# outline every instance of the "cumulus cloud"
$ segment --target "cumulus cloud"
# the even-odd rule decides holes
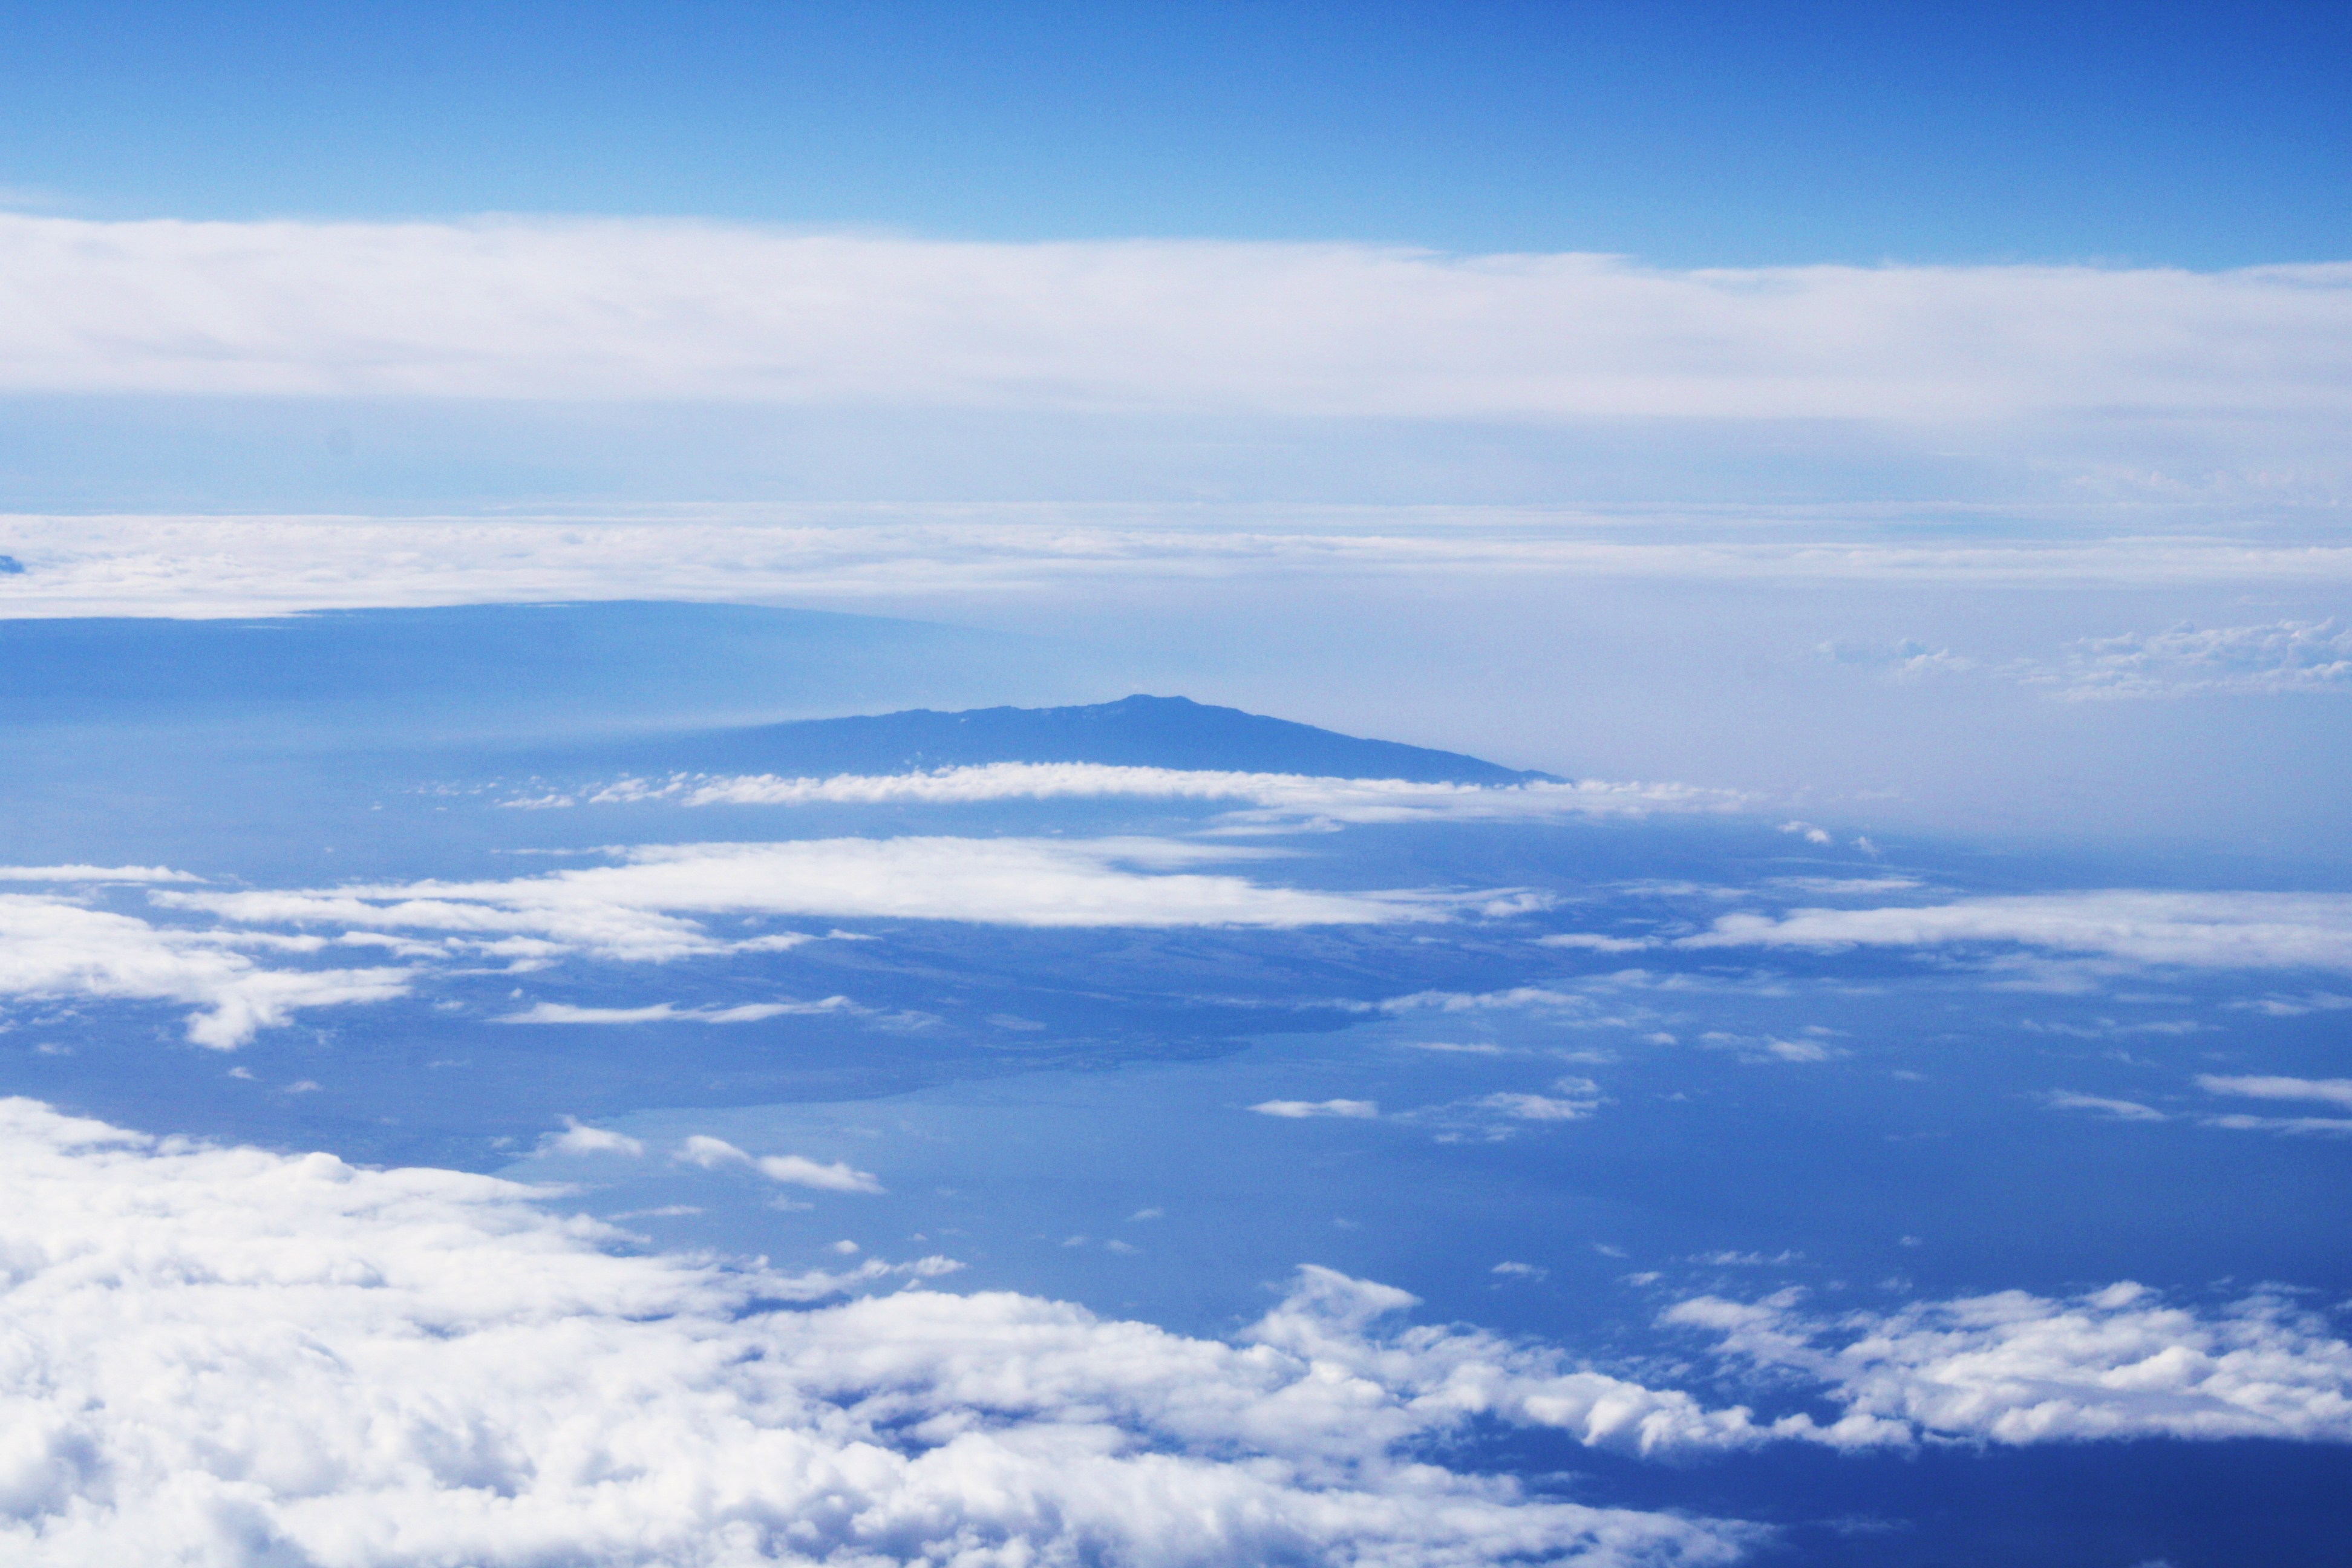
[[[225,1050],[245,1043],[258,1028],[284,1025],[298,1010],[383,1000],[406,993],[411,972],[401,969],[305,970],[265,967],[228,947],[221,934],[162,927],[134,918],[57,899],[24,894],[0,894],[0,994],[39,1000],[81,998],[154,1001],[194,1007],[186,1025],[187,1037],[198,1044]]]
[[[336,889],[154,893],[157,902],[254,924],[336,925],[365,931],[419,928],[505,940],[490,949],[527,959],[572,951],[629,960],[665,960],[740,948],[709,932],[692,915],[859,917],[958,921],[1042,927],[1294,926],[1438,921],[1465,910],[1514,913],[1507,894],[1326,893],[1262,884],[1236,875],[1193,872],[1192,865],[1252,858],[1249,850],[1148,838],[1087,840],[914,837],[848,838],[778,843],[650,846],[619,850],[620,864],[567,868],[545,876],[494,881],[349,885]]]
[[[2214,1311],[2192,1311],[2130,1281],[2059,1300],[2019,1291],[1914,1304],[1893,1312],[1815,1316],[1804,1310],[1802,1292],[1790,1289],[1748,1304],[1705,1296],[1669,1308],[1665,1321],[1710,1331],[1730,1358],[1816,1381],[1844,1414],[1818,1427],[1806,1416],[1775,1425],[1781,1434],[1854,1447],[1939,1438],[2008,1444],[2154,1436],[2352,1441],[2352,1349],[2320,1318],[2275,1295],[2256,1294]]]
[[[1469,1565],[1509,1559],[1689,1568],[1732,1562],[1765,1533],[1741,1524],[1538,1499],[1407,1450],[1482,1415],[1561,1427],[1579,1440],[1638,1451],[1752,1441],[1745,1413],[1711,1411],[1471,1331],[1384,1328],[1412,1297],[1317,1269],[1237,1343],[1192,1339],[1027,1296],[912,1290],[778,1309],[937,1272],[940,1264],[791,1276],[688,1256],[615,1253],[620,1233],[547,1211],[532,1188],[446,1171],[361,1171],[332,1159],[152,1141],[17,1101],[0,1102],[0,1176],[18,1200],[0,1210],[11,1350],[0,1375],[0,1551],[24,1564],[335,1563],[344,1564],[749,1562],[1122,1561],[1150,1568],[1218,1560]]]
[[[567,1115],[563,1132],[546,1135],[539,1144],[540,1152],[572,1155],[597,1154],[615,1154],[635,1157],[644,1154],[645,1145],[641,1141],[611,1130],[589,1126]]]
[[[2200,1312],[2128,1283],[2066,1300],[2014,1292],[1823,1317],[1790,1290],[1748,1303],[1702,1296],[1668,1309],[1668,1324],[1706,1332],[1727,1361],[1816,1391],[1843,1413],[1765,1419],[1591,1370],[1554,1349],[1460,1326],[1399,1324],[1412,1296],[1315,1267],[1234,1342],[1193,1339],[1028,1296],[919,1289],[945,1261],[792,1275],[709,1257],[619,1250],[625,1235],[548,1207],[555,1191],[440,1170],[358,1170],[337,1160],[154,1139],[0,1100],[0,1242],[11,1349],[0,1374],[0,1546],[25,1563],[332,1562],[345,1563],[745,1561],[1044,1561],[1096,1556],[1152,1565],[1248,1559],[1461,1565],[1518,1558],[1619,1564],[1730,1563],[1763,1534],[1744,1525],[1541,1500],[1431,1459],[1429,1442],[1486,1420],[1552,1428],[1582,1444],[1647,1456],[1705,1453],[1792,1440],[1862,1448],[1946,1440],[2016,1443],[2159,1436],[2352,1441],[2352,1350],[2318,1317],[2269,1294]],[[721,1165],[751,1158],[709,1139],[698,1150]]]
[[[2288,620],[2260,626],[2201,628],[2185,623],[2160,633],[2084,639],[2071,646],[2057,667],[2034,672],[2026,679],[2074,700],[2160,698],[2208,693],[2352,692],[2352,626],[2332,618],[2315,621]]]
[[[1259,1114],[1286,1119],[1332,1118],[1353,1119],[1372,1119],[1379,1115],[1377,1101],[1336,1099],[1320,1101],[1271,1100],[1253,1105],[1248,1109]]]
[[[1622,416],[1967,421],[2124,410],[2340,416],[2352,344],[2352,268],[2261,268],[2214,274],[2084,267],[1816,267],[1675,271],[1595,255],[1455,256],[1361,245],[1214,242],[975,243],[793,233],[705,223],[600,220],[376,224],[122,222],[0,216],[0,270],[19,307],[0,316],[0,385],[15,391],[898,403],[1444,418]]]
[[[1932,947],[1976,943],[2017,943],[2069,952],[2099,954],[2134,963],[2210,968],[2314,968],[2352,971],[2352,895],[2236,892],[2190,893],[2118,889],[1969,899],[1945,904],[1854,910],[1798,909],[1777,917],[1738,912],[1719,917],[1709,931],[1676,940],[1685,948],[1764,946],[1833,951],[1861,946]]]

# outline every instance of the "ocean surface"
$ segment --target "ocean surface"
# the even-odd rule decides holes
[[[1232,1342],[1317,1268],[1411,1293],[1364,1332],[1459,1331],[1770,1424],[1873,1411],[1893,1426],[1871,1440],[1783,1436],[1643,1447],[1493,1406],[1401,1448],[1518,1496],[1769,1527],[1739,1539],[1751,1560],[1841,1565],[2320,1563],[2339,1553],[2352,1469],[2333,1306],[2352,1295],[2343,900],[2321,868],[2146,860],[2041,843],[1871,838],[1706,795],[1613,787],[1078,684],[1024,640],[847,616],[662,604],[347,613],[259,622],[20,621],[0,624],[0,790],[22,942],[57,911],[125,946],[8,981],[0,1089],[131,1131],[532,1183],[547,1213],[591,1216],[614,1256],[754,1258],[785,1275],[840,1274],[824,1300],[904,1289],[1043,1298],[1200,1340]],[[2145,1332],[2156,1307],[2282,1359],[2260,1399],[2084,1344]],[[2007,1342],[1985,1326],[2075,1315],[2077,1350],[1968,1382]],[[1862,1370],[1835,1352],[1874,1334],[1905,1344]]]

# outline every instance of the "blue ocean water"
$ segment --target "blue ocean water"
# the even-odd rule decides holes
[[[2189,1301],[2224,1301],[2269,1282],[2325,1306],[2352,1294],[2347,1139],[2217,1124],[2200,1074],[2334,1079],[2345,1070],[2345,1017],[2324,971],[2051,958],[2015,942],[1838,948],[1676,945],[1733,910],[1846,910],[2133,885],[2247,887],[2242,867],[2158,868],[1996,845],[1811,838],[1751,815],[1658,812],[1547,820],[1235,820],[1231,799],[1158,796],[706,805],[614,783],[677,773],[872,773],[1005,760],[1508,782],[1472,760],[1359,747],[1207,710],[1131,706],[1100,735],[1017,715],[772,731],[782,718],[1117,695],[1055,689],[1033,647],[940,628],[740,608],[627,605],[363,614],[249,624],[8,623],[1,785],[15,865],[171,867],[214,894],[512,884],[667,845],[942,839],[1185,847],[1186,865],[1311,895],[1512,895],[1451,918],[1338,923],[1054,926],[900,914],[710,915],[730,946],[631,959],[580,942],[520,962],[445,963],[394,998],[300,1011],[226,1053],[186,1039],[180,1002],[15,997],[0,1044],[0,1089],[133,1128],[556,1183],[555,1203],[622,1225],[646,1248],[719,1248],[798,1268],[936,1252],[963,1265],[947,1288],[1022,1290],[1211,1337],[1235,1331],[1309,1263],[1412,1291],[1415,1321],[1475,1323],[1765,1415],[1832,1414],[1816,1388],[1741,1369],[1660,1313],[1693,1295],[1752,1300],[1791,1289],[1830,1311],[2016,1289],[2059,1297],[2130,1279]],[[2332,1443],[2141,1439],[1839,1454],[1787,1446],[1677,1461],[1633,1459],[1499,1426],[1474,1432],[1450,1459],[1576,1499],[1773,1522],[1781,1561],[1846,1564],[2321,1562],[2336,1547],[2352,1452]],[[862,1185],[777,1185],[743,1160],[662,1158],[698,1138],[863,1173]],[[163,886],[93,882],[82,904],[194,931],[210,917]],[[577,1123],[656,1152],[630,1160],[551,1141]],[[378,960],[286,948],[293,970]]]

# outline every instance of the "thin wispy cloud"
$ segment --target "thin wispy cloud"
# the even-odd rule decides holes
[[[541,1002],[519,1012],[499,1016],[491,1021],[505,1024],[568,1025],[624,1025],[666,1022],[688,1022],[715,1025],[759,1022],[786,1016],[814,1016],[857,1010],[846,996],[835,996],[811,1003],[779,1002],[723,1005],[682,1006],[667,1002],[635,1007],[598,1007]]]
[[[1798,909],[1777,916],[1739,912],[1720,916],[1706,931],[1675,940],[1684,949],[1757,947],[1837,951],[1860,947],[1934,948],[1968,944],[2021,944],[2070,953],[2096,954],[2140,963],[2212,968],[2352,970],[2352,895],[2328,893],[2188,892],[2115,889],[1968,899],[1941,904],[1853,910]]]

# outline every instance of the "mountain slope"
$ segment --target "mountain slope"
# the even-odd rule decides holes
[[[871,716],[800,721],[679,737],[628,760],[653,768],[798,774],[884,773],[1000,762],[1062,762],[1496,784],[1553,779],[1553,775],[1513,770],[1457,753],[1340,734],[1313,726],[1173,697],[1137,695],[1105,704],[1043,709],[995,708],[953,712],[918,710]]]

